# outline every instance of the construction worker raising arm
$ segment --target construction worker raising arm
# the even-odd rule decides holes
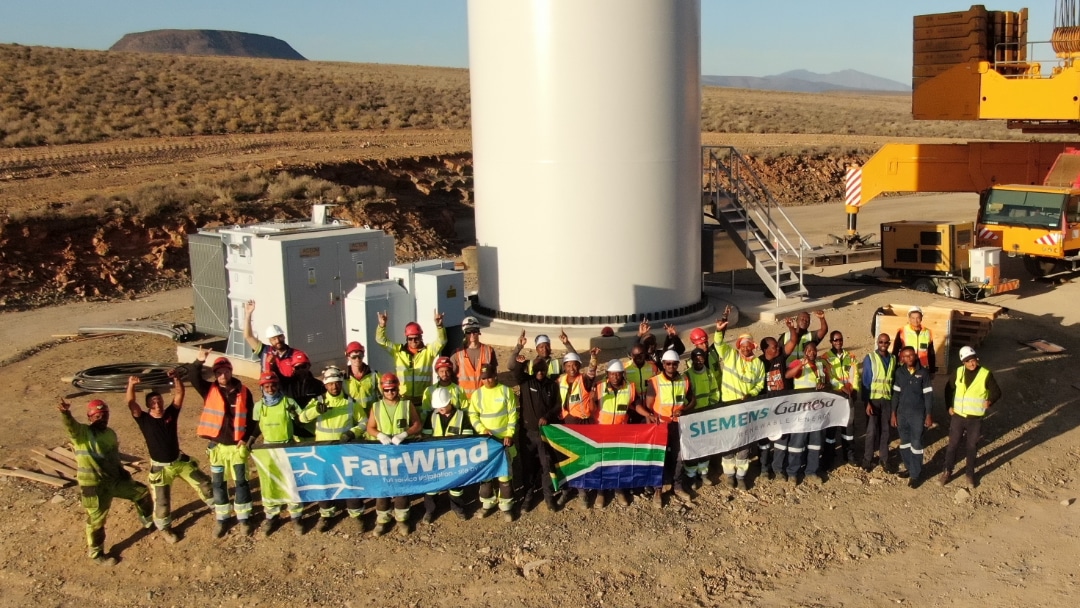
[[[429,345],[424,345],[422,328],[417,322],[409,322],[405,327],[406,344],[397,344],[389,340],[386,328],[389,316],[386,312],[378,312],[378,327],[376,331],[376,342],[389,352],[395,363],[395,375],[400,381],[401,397],[411,402],[418,410],[421,406],[424,390],[433,383],[432,372],[433,363],[447,342],[446,332],[442,325],[444,315],[435,311],[434,318],[436,329],[436,339]]]

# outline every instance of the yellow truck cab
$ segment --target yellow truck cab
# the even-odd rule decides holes
[[[977,242],[979,246],[1000,247],[1007,256],[1023,255],[1026,270],[1036,278],[1057,272],[1077,269],[1080,258],[1080,188],[1063,186],[1005,185],[992,188],[981,196],[977,224]]]

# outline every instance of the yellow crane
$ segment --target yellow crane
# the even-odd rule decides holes
[[[980,207],[976,221],[977,245],[1000,247],[1009,256],[1024,256],[1026,270],[1040,277],[1059,270],[1080,268],[1080,166],[1080,142],[973,142],[965,144],[887,144],[862,167],[849,172],[846,206],[848,216],[846,242],[850,248],[866,243],[856,230],[859,207],[884,192],[980,192]],[[912,114],[916,120],[1006,120],[1008,127],[1027,133],[1080,134],[1080,0],[1058,0],[1051,46],[1057,59],[1050,66],[1031,59],[1027,35],[1027,11],[989,11],[979,4],[966,11],[914,17]]]

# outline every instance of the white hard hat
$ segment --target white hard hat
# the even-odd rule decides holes
[[[431,404],[433,409],[442,409],[450,405],[451,400],[451,396],[448,389],[440,386],[433,391],[431,397]]]
[[[280,326],[276,325],[270,325],[266,328],[264,338],[268,339],[279,336],[285,336],[284,332]]]
[[[480,328],[480,324],[477,318],[469,316],[464,318],[462,325],[463,330],[478,329]]]
[[[614,359],[609,362],[606,372],[611,372],[624,373],[625,369],[623,363],[618,359]]]
[[[546,343],[550,344],[550,340],[548,336],[544,334],[538,334],[534,340],[534,344],[537,346],[541,344]]]
[[[909,309],[908,313],[909,315],[913,313],[917,313],[921,314],[923,313],[922,309],[918,306],[913,306]]]
[[[667,349],[663,354],[661,358],[661,362],[679,362],[680,360],[679,354],[672,349]]]
[[[966,362],[970,358],[977,357],[976,351],[971,347],[969,346],[965,346],[960,349],[959,354],[961,362]]]
[[[322,382],[325,384],[336,382],[343,382],[344,376],[339,368],[333,366],[329,366],[323,370],[322,377]]]
[[[581,364],[581,359],[578,354],[572,352],[568,352],[563,358],[563,363],[575,362]]]

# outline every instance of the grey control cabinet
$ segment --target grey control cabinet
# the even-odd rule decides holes
[[[342,225],[299,222],[294,223],[261,224],[219,230],[225,249],[225,266],[228,278],[228,303],[231,322],[227,351],[229,355],[249,359],[255,358],[243,338],[244,308],[248,299],[257,301],[251,329],[265,343],[264,330],[271,324],[279,325],[284,331],[287,343],[306,352],[316,375],[326,364],[344,365],[345,327],[344,296],[359,283],[386,278],[388,267],[395,261],[394,238],[381,231]]]

